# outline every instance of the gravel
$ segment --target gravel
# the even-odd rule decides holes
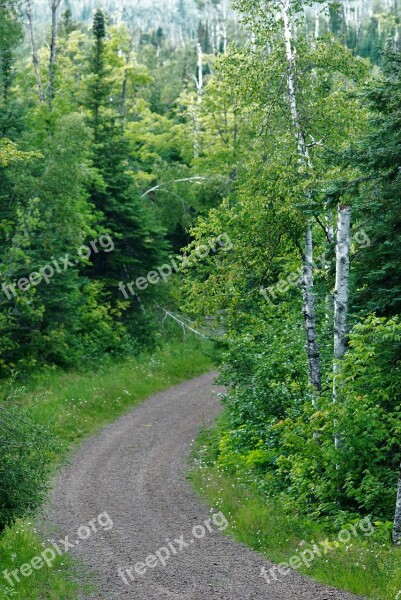
[[[56,478],[50,506],[47,511],[47,522],[62,540],[67,534],[75,547],[70,552],[93,573],[98,591],[90,598],[103,599],[159,600],[163,599],[192,600],[350,600],[356,596],[321,585],[292,571],[269,584],[259,575],[263,566],[268,570],[273,566],[260,555],[233,541],[218,529],[224,521],[210,522],[211,512],[194,494],[186,478],[190,445],[202,425],[209,425],[221,410],[216,388],[212,391],[215,372],[178,385],[153,396],[131,412],[83,443],[73,455],[69,464]],[[96,522],[87,540],[79,539],[78,530],[105,512],[113,522],[113,527],[107,531]],[[145,574],[137,574],[135,567],[142,573],[147,556],[154,555],[161,547],[170,548],[171,557],[165,560],[166,566],[149,559]],[[179,550],[180,543],[179,538],[187,545]],[[131,567],[131,576],[125,571]],[[117,572],[120,567],[123,577]]]

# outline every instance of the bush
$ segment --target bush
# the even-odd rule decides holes
[[[60,447],[50,429],[36,423],[28,411],[19,403],[22,389],[7,389],[0,401],[0,531],[16,519],[33,512],[42,502],[47,492],[49,467],[55,453],[60,451]]]
[[[401,457],[401,324],[399,318],[388,319],[370,316],[354,326],[349,338],[349,350],[344,359],[338,377],[338,403],[332,404],[332,374],[326,371],[324,390],[318,402],[318,409],[313,406],[303,379],[300,366],[293,357],[293,346],[281,351],[283,332],[275,330],[275,335],[263,340],[259,347],[246,340],[247,350],[233,344],[236,352],[228,356],[229,366],[224,370],[225,383],[230,387],[226,401],[227,409],[216,461],[219,467],[244,479],[256,478],[260,489],[278,498],[285,508],[341,524],[360,515],[370,515],[385,521],[393,519]],[[341,442],[337,447],[333,441],[336,435],[340,435]],[[242,355],[247,355],[247,362],[241,362]],[[273,346],[276,342],[280,352],[275,352]]]

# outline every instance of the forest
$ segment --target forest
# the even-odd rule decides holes
[[[212,426],[204,427],[194,447],[193,484],[214,505],[236,520],[234,536],[277,562],[291,555],[287,540],[270,549],[264,537],[272,524],[261,515],[277,509],[277,529],[299,530],[302,540],[367,520],[375,525],[374,537],[347,558],[342,552],[336,569],[313,573],[318,580],[369,598],[401,598],[401,281],[401,13],[397,2],[278,0],[181,0],[164,3],[72,0],[0,0],[0,552],[0,572],[15,562],[17,529],[26,527],[25,555],[41,540],[26,524],[44,502],[55,466],[63,462],[67,448],[124,413],[152,393],[217,368],[224,409]],[[71,587],[45,596],[45,586],[61,590],[60,575],[49,571],[19,590],[0,577],[0,598],[77,598]],[[365,549],[377,558],[362,571]],[[105,393],[95,391],[97,379]]]

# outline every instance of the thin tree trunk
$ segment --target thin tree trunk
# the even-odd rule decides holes
[[[198,103],[200,104],[202,103],[203,95],[203,56],[202,47],[200,43],[197,44],[198,60],[198,64],[197,62],[198,70],[198,76],[196,79],[197,90],[198,98]]]
[[[351,232],[351,208],[340,204],[338,207],[338,217],[336,251],[336,279],[334,297],[334,361],[333,368],[334,372],[333,393],[333,402],[337,402],[338,396],[338,383],[337,379],[340,372],[340,363],[346,352],[348,316],[349,292],[350,260]],[[338,447],[340,440],[340,435],[336,433],[335,440],[336,447]]]
[[[200,129],[199,118],[197,110],[199,110],[195,107],[193,95],[191,98],[190,112],[192,117],[193,122],[194,144],[194,157],[195,159],[199,158],[200,154]],[[197,92],[197,98],[198,106],[202,105],[203,95],[203,54],[201,45],[198,41],[197,45],[198,59],[197,68],[198,66],[198,74],[197,78],[194,74],[194,79],[196,84]]]
[[[41,80],[39,69],[39,65],[36,50],[34,34],[33,26],[32,9],[31,0],[26,0],[26,10],[30,35],[31,46],[32,54],[32,60],[33,64],[38,87],[39,94],[39,98],[41,101],[45,101],[45,96]]]
[[[314,287],[313,260],[313,235],[311,223],[308,221],[305,234],[305,250],[303,254],[303,276],[302,280],[304,301],[304,319],[306,335],[306,341],[309,369],[309,379],[311,384],[316,391],[320,393],[321,387],[320,353],[317,341]],[[298,110],[295,86],[295,65],[296,57],[292,42],[292,34],[290,18],[290,0],[287,0],[283,7],[282,13],[284,25],[284,34],[288,74],[287,83],[292,121],[297,137],[298,154],[300,159],[309,169],[313,168],[301,123]],[[317,401],[315,396],[314,402],[316,406]]]
[[[351,208],[347,206],[339,205],[338,210],[338,222],[336,252],[336,280],[334,296],[334,354],[336,359],[340,360],[344,357],[346,350],[347,325],[349,293],[350,257],[351,235],[350,231],[351,225]]]
[[[393,543],[396,545],[401,545],[401,469],[400,472],[398,484],[398,488],[396,506],[394,522],[393,530],[392,535]]]
[[[305,234],[305,254],[303,258],[303,274],[302,278],[304,298],[304,316],[307,344],[310,382],[317,391],[321,392],[321,381],[320,354],[317,341],[316,324],[315,298],[313,290],[314,285],[313,266],[313,239],[311,223],[308,220],[307,228]],[[317,408],[317,400],[314,396],[313,403]]]
[[[320,32],[320,14],[319,10],[316,10],[315,15],[315,31],[314,35],[315,39],[319,38]]]
[[[57,12],[61,2],[61,0],[51,0],[51,37],[50,49],[49,70],[48,98],[49,111],[52,111],[52,107],[54,96],[55,87],[54,84],[54,72],[57,50],[57,39],[58,29]]]
[[[194,159],[198,159],[200,155],[200,146],[199,125],[199,121],[194,102],[194,96],[191,94],[190,113],[192,118],[193,124],[193,140]]]

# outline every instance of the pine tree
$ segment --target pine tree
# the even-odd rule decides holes
[[[357,141],[352,148],[349,157],[352,164],[360,168],[361,176],[358,204],[361,222],[366,223],[365,229],[371,241],[369,249],[356,259],[356,277],[354,283],[356,290],[355,308],[365,312],[376,312],[381,315],[393,315],[401,312],[401,274],[399,266],[399,249],[401,245],[401,117],[400,109],[401,101],[401,53],[393,44],[389,44],[384,55],[383,74],[363,90],[361,100],[370,107],[372,114],[369,134]]]
[[[147,200],[141,198],[135,185],[135,172],[137,168],[130,156],[129,142],[124,131],[125,121],[121,119],[118,109],[118,103],[113,96],[113,74],[111,66],[107,62],[105,50],[106,30],[104,14],[99,10],[94,15],[93,35],[94,40],[90,62],[90,70],[86,104],[90,112],[89,123],[94,131],[93,164],[98,175],[90,190],[90,198],[99,216],[98,227],[109,232],[115,244],[115,250],[110,254],[101,253],[95,257],[93,266],[88,271],[88,276],[105,282],[110,295],[115,301],[123,299],[117,285],[121,281],[131,281],[141,276],[146,276],[149,271],[162,263],[166,247],[163,239],[164,231],[158,223],[150,208]],[[130,310],[138,313],[142,306],[134,298]],[[130,319],[131,326],[135,326],[135,322]]]

